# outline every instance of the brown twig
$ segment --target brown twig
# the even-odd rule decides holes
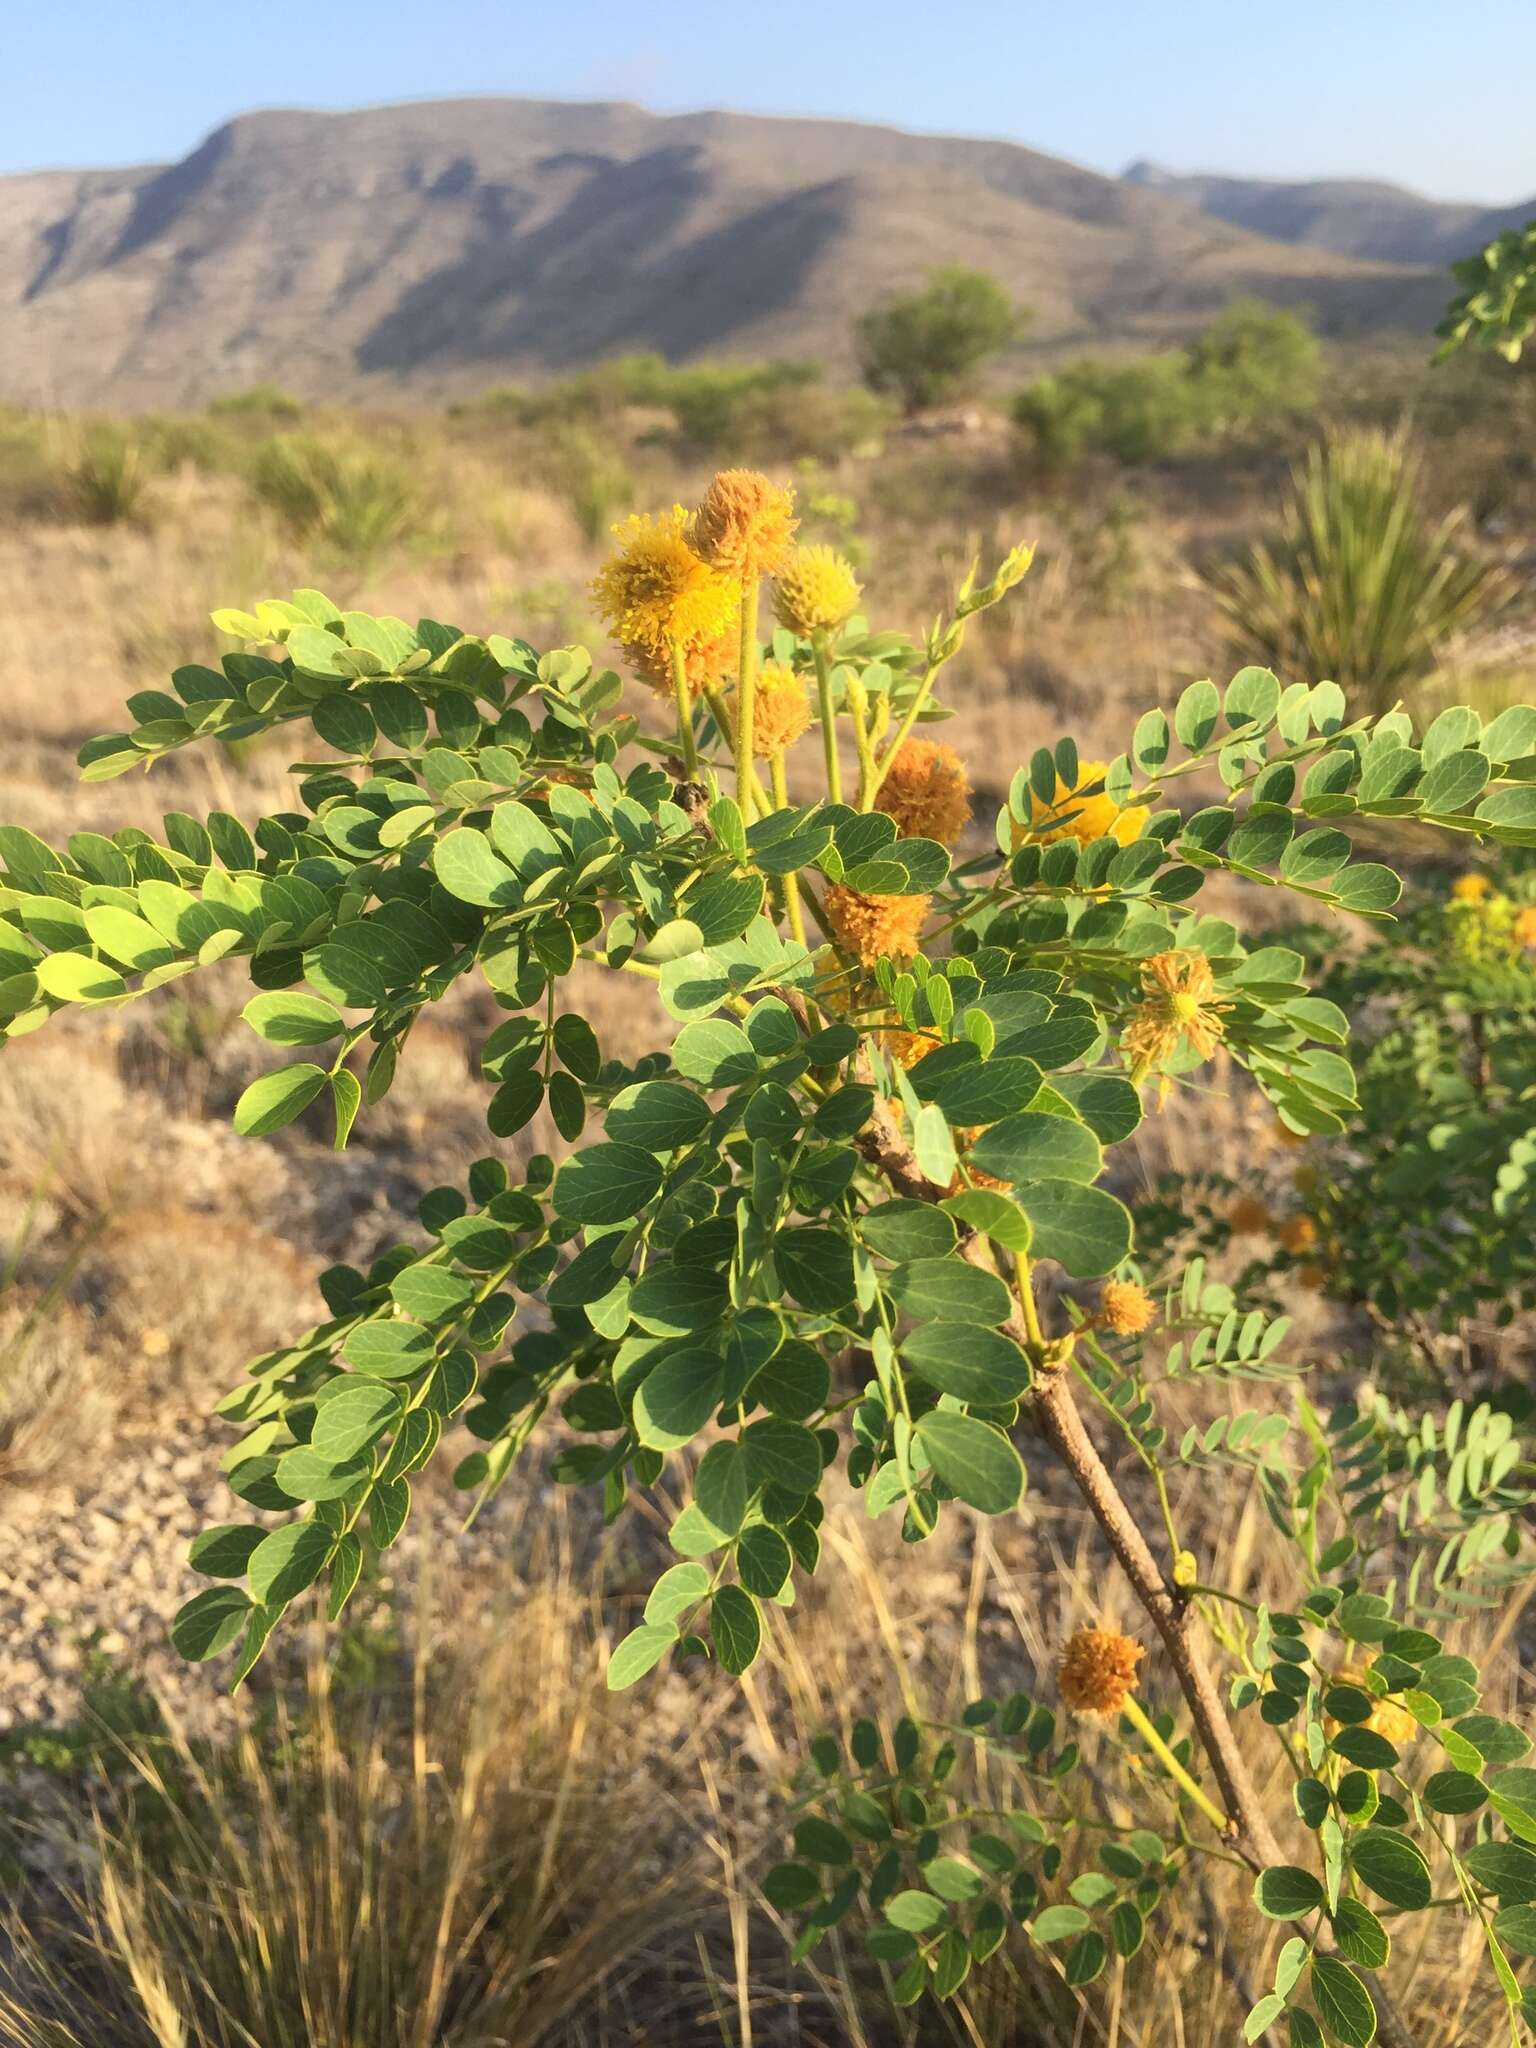
[[[1256,1873],[1287,1861],[1263,1809],[1194,1625],[1195,1614],[1187,1598],[1168,1580],[1086,1429],[1072,1393],[1066,1344],[1042,1345],[1031,1338],[1020,1303],[1002,1327],[1035,1362],[1035,1380],[1023,1408],[1073,1480],[1163,1642],[1221,1793],[1231,1846]],[[949,1191],[923,1174],[889,1103],[877,1095],[870,1121],[855,1140],[861,1153],[899,1194],[937,1204]],[[1414,2040],[1375,1977],[1363,1971],[1377,2009],[1380,2048],[1414,2048]],[[959,1222],[961,1257],[996,1272],[985,1238]],[[1315,1945],[1326,1954],[1335,1949],[1326,1927]],[[869,1078],[869,1063],[861,1048],[860,1075]]]

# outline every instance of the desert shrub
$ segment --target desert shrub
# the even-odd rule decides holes
[[[1293,473],[1276,537],[1208,573],[1207,582],[1243,651],[1284,669],[1326,674],[1384,712],[1404,689],[1428,673],[1445,643],[1483,618],[1510,594],[1504,573],[1466,550],[1464,516],[1457,510],[1433,522],[1422,503],[1420,462],[1400,436],[1344,431],[1317,443]]]
[[[832,461],[876,439],[891,420],[888,404],[865,388],[824,385],[814,365],[769,365],[738,378],[717,372],[681,372],[668,402],[677,419],[682,442],[701,451],[741,460],[762,459],[772,450],[785,460]]]
[[[254,451],[249,470],[252,491],[298,536],[313,539],[347,557],[363,561],[383,551],[403,537],[415,511],[416,497],[410,474],[399,464],[369,452],[333,446],[305,434],[271,436]]]
[[[586,428],[572,425],[558,427],[545,437],[546,463],[541,469],[541,480],[554,489],[570,508],[585,539],[594,542],[602,537],[634,490],[633,476],[627,464],[608,444]]]
[[[264,382],[248,388],[222,394],[208,402],[207,411],[212,418],[242,420],[254,417],[269,423],[293,424],[302,418],[306,409],[303,401],[290,392],[271,382]]]
[[[113,421],[88,422],[73,431],[67,439],[59,466],[69,505],[76,515],[93,524],[110,525],[142,518],[152,470],[143,441],[133,426]]]
[[[1012,417],[1030,438],[1037,453],[1052,467],[1070,468],[1091,450],[1104,450],[1125,463],[1145,463],[1187,447],[1202,435],[1204,419],[1200,392],[1187,376],[1181,358],[1163,355],[1117,364],[1085,360],[1038,379],[1016,397]]]
[[[1525,343],[1536,330],[1536,223],[1531,221],[1521,230],[1509,229],[1492,240],[1479,252],[1450,266],[1461,288],[1436,332],[1444,338],[1439,360],[1464,347],[1495,351],[1511,362],[1519,362]]]
[[[1183,350],[1118,362],[1083,359],[1034,381],[1015,398],[1013,416],[1038,458],[1052,468],[1071,468],[1090,452],[1105,452],[1130,465],[1155,461],[1224,436],[1272,427],[1306,409],[1316,398],[1319,354],[1316,340],[1298,317],[1239,300]]]
[[[864,377],[874,391],[894,394],[909,415],[962,393],[980,366],[1018,334],[1025,318],[1001,284],[988,273],[953,264],[933,271],[923,289],[895,297],[863,314],[857,325],[857,338]]]
[[[974,1703],[964,1723],[1050,1789],[1044,1813],[1000,1828],[944,1801],[954,1750],[907,1736],[816,1755],[824,1789],[768,1891],[807,1952],[858,1910],[901,2001],[951,1993],[1011,1927],[1081,1986],[1136,1949],[1172,1878],[1211,1857],[1247,1867],[1259,1913],[1294,1927],[1246,2030],[1289,2016],[1293,2041],[1405,2041],[1380,1979],[1393,1915],[1466,1908],[1488,1929],[1495,1995],[1518,2007],[1536,1794],[1526,1735],[1484,1706],[1477,1665],[1446,1647],[1449,1617],[1530,1575],[1528,1449],[1501,1461],[1496,1490],[1458,1498],[1452,1562],[1407,1445],[1446,1445],[1460,1421],[1316,1403],[1292,1324],[1184,1257],[1139,1244],[1124,1201],[1131,1138],[1174,1090],[1255,1089],[1292,1133],[1342,1133],[1359,1100],[1343,1012],[1311,989],[1300,956],[1195,901],[1210,876],[1294,890],[1320,909],[1383,918],[1401,887],[1340,822],[1414,818],[1490,845],[1536,841],[1535,711],[1459,717],[1445,758],[1400,714],[1351,716],[1341,689],[1250,667],[1145,712],[1113,762],[1084,761],[1068,735],[1038,748],[974,835],[966,764],[923,736],[971,626],[1026,575],[1028,547],[969,577],[922,641],[869,627],[853,568],[828,547],[796,548],[793,494],[752,472],[727,471],[694,510],[625,523],[593,597],[653,700],[643,726],[589,652],[342,611],[314,589],[214,618],[242,647],[134,706],[135,726],[82,749],[84,774],[101,782],[232,727],[313,731],[334,757],[299,761],[290,807],[253,822],[171,813],[161,836],[0,832],[6,1035],[44,1029],[58,1009],[118,1005],[217,956],[250,961],[249,1027],[283,1056],[240,1095],[235,1128],[257,1139],[328,1106],[338,1148],[391,1087],[422,1010],[466,977],[482,979],[502,1014],[478,1050],[497,1147],[546,1110],[566,1151],[513,1168],[500,1148],[421,1200],[414,1240],[321,1276],[326,1319],[262,1356],[223,1401],[231,1487],[254,1515],[200,1536],[191,1562],[213,1582],[178,1613],[173,1638],[195,1660],[231,1653],[238,1683],[293,1604],[322,1588],[334,1618],[412,1513],[413,1487],[458,1422],[454,1484],[483,1500],[558,1416],[553,1483],[592,1489],[610,1521],[638,1494],[673,1552],[606,1669],[620,1691],[674,1658],[750,1670],[772,1606],[820,1568],[829,1471],[911,1543],[1019,1508],[1033,1466],[1108,1543],[1155,1648],[1106,1626],[1060,1644],[1055,1707],[1022,1696]],[[1136,1831],[1095,1876],[1063,1878],[1063,1845],[1091,1813],[1072,1716],[1097,1716],[1135,1756]],[[1176,1498],[1232,1485],[1259,1491],[1287,1593],[1260,1606],[1214,1544],[1201,1556]],[[620,1061],[567,987],[578,960],[625,980],[655,1019],[656,1050]],[[1174,1437],[1182,1396],[1265,1382],[1276,1410]],[[1294,1808],[1261,1799],[1244,1752],[1269,1732],[1297,1780]],[[784,756],[819,749],[825,795],[790,804]],[[1085,1407],[1147,1479],[1119,1482],[1086,1427]],[[757,605],[768,574],[778,624],[765,662]]]
[[[1319,343],[1302,317],[1248,300],[1237,300],[1195,338],[1186,351],[1187,375],[1202,391],[1208,427],[1217,432],[1243,431],[1301,414],[1316,402],[1321,362]]]

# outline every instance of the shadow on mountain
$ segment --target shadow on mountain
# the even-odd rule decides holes
[[[837,183],[772,201],[704,234],[687,238],[687,222],[711,197],[712,181],[699,148],[679,145],[625,161],[571,154],[559,165],[582,179],[561,208],[534,228],[524,226],[534,195],[509,184],[488,184],[473,194],[474,226],[462,253],[415,285],[360,341],[353,358],[359,371],[399,374],[518,359],[553,368],[620,350],[653,349],[679,356],[718,346],[785,303],[793,303],[810,268],[846,220]]]
[[[229,124],[215,132],[190,155],[151,178],[137,190],[129,217],[106,259],[106,267],[117,265],[170,230],[212,184],[232,145],[235,126]]]

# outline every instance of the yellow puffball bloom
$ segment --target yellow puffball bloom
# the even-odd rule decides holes
[[[1051,802],[1044,802],[1032,788],[1028,791],[1031,815],[1028,825],[1016,819],[1013,824],[1013,842],[1016,847],[1028,841],[1044,844],[1071,837],[1085,844],[1109,836],[1125,847],[1138,839],[1150,813],[1146,807],[1135,806],[1123,809],[1100,788],[1095,794],[1079,797],[1079,793],[1103,782],[1108,763],[1080,762],[1077,779],[1071,789],[1059,775]]]
[[[1146,1653],[1142,1645],[1112,1629],[1080,1629],[1070,1639],[1058,1665],[1058,1681],[1063,1700],[1076,1711],[1109,1714],[1118,1713],[1136,1686],[1137,1666]]]
[[[634,515],[613,529],[617,550],[594,579],[592,593],[600,614],[615,636],[629,647],[643,650],[656,661],[669,660],[674,647],[688,648],[718,640],[734,624],[740,609],[740,589],[701,558],[686,538],[687,515],[680,505],[656,518]]]
[[[823,907],[837,943],[869,967],[885,956],[910,957],[918,951],[920,935],[931,902],[929,896],[868,895],[843,885],[832,885],[826,891]]]
[[[690,701],[699,689],[716,685],[736,667],[739,654],[739,634],[734,623],[719,634],[683,645],[684,680]],[[661,698],[671,700],[675,693],[671,650],[650,648],[640,642],[623,642],[623,651],[634,672]]]
[[[1491,882],[1487,876],[1478,872],[1470,872],[1459,876],[1451,886],[1451,897],[1458,902],[1475,904],[1486,898],[1491,891]]]
[[[689,526],[688,537],[693,548],[712,568],[742,584],[764,574],[777,575],[788,566],[796,522],[793,492],[755,471],[739,469],[722,471],[714,477]]]
[[[928,837],[950,848],[958,841],[971,815],[968,777],[963,761],[954,749],[943,742],[907,739],[895,754],[875,801],[877,808],[894,819],[901,837]]]
[[[1133,1282],[1110,1280],[1105,1283],[1100,1296],[1099,1319],[1103,1327],[1114,1335],[1131,1336],[1143,1334],[1156,1319],[1156,1305],[1145,1289]]]
[[[833,631],[846,624],[857,608],[861,589],[851,564],[830,545],[797,546],[779,575],[775,591],[775,607],[780,621],[793,632],[808,637],[819,631]]]
[[[804,678],[783,664],[768,662],[763,665],[757,679],[753,705],[753,753],[760,758],[767,758],[797,741],[808,729],[812,717],[808,685]],[[729,700],[734,708],[735,692]]]

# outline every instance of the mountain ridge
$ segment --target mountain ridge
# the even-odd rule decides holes
[[[1129,164],[1120,176],[1126,184],[1186,203],[1210,217],[1286,242],[1379,261],[1443,265],[1477,250],[1500,232],[1536,216],[1536,197],[1504,206],[1434,199],[1391,181],[1360,178],[1289,180],[1246,178],[1214,173],[1177,173],[1142,157]]]
[[[839,375],[853,370],[853,322],[861,309],[946,261],[994,270],[1034,314],[1030,351],[1180,338],[1237,292],[1314,308],[1325,331],[1428,327],[1444,286],[1416,266],[1362,261],[1262,238],[1157,192],[1006,141],[921,135],[868,124],[719,112],[659,116],[629,104],[480,97],[324,113],[291,107],[235,116],[173,163],[0,176],[0,397],[29,404],[176,405],[270,379],[313,397],[448,396],[508,378],[543,376],[630,349],[655,349],[670,356],[819,356]]]

